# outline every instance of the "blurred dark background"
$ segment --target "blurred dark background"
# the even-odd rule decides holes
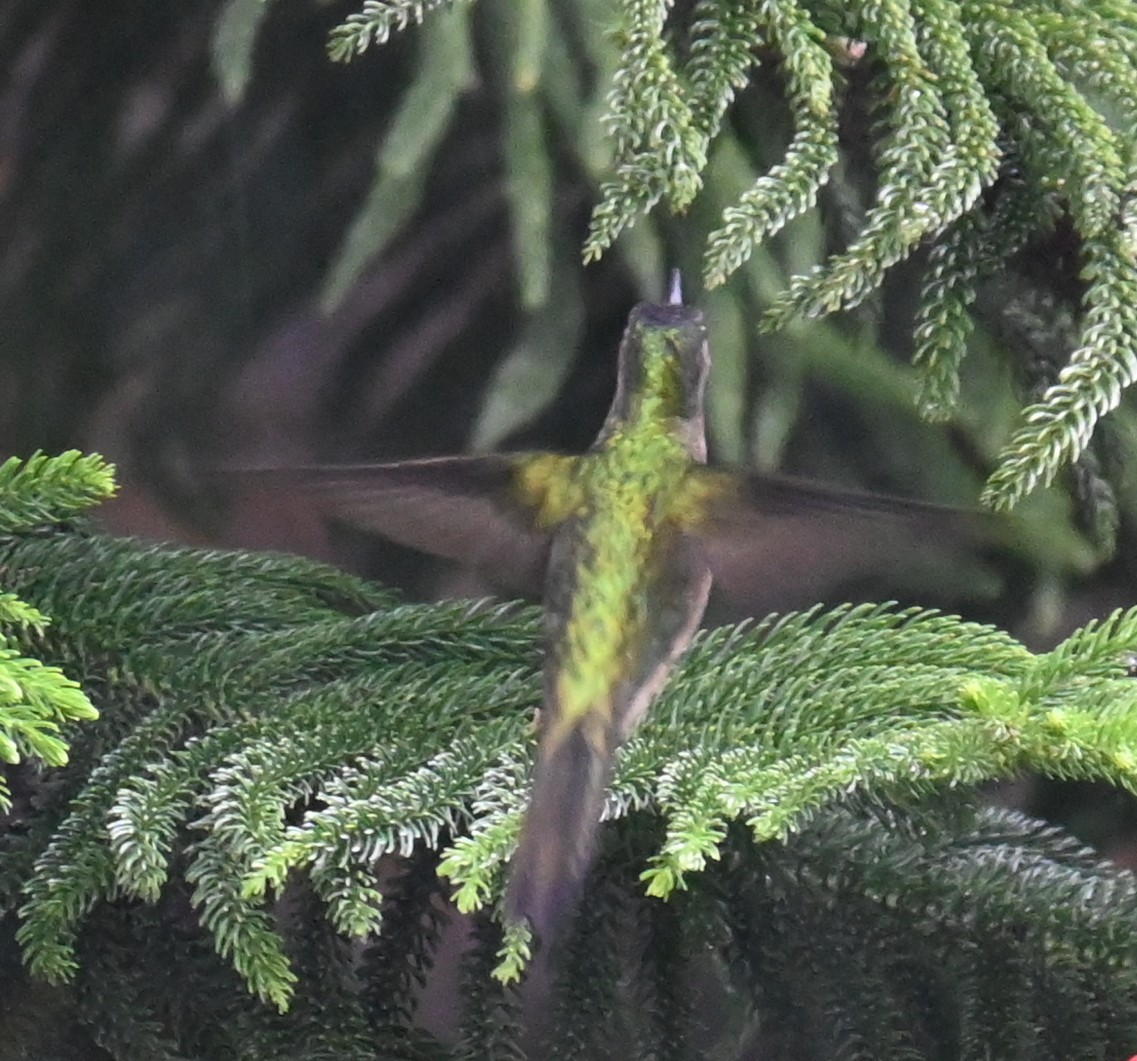
[[[319,308],[321,285],[374,178],[376,149],[409,77],[413,33],[349,66],[331,64],[325,50],[327,30],[352,7],[302,2],[272,3],[256,37],[252,76],[239,102],[228,102],[218,84],[210,48],[222,5],[208,0],[177,5],[12,3],[0,15],[0,287],[3,447],[9,452],[93,447],[119,464],[124,497],[103,514],[113,528],[166,537],[329,554],[319,527],[232,507],[227,513],[199,473],[221,466],[427,455],[465,449],[494,367],[518,335],[519,317],[493,91],[475,80],[457,103],[441,150],[422,176],[423,203],[330,313]],[[610,395],[613,344],[637,290],[614,261],[588,271],[578,355],[547,414],[508,442],[580,449],[596,431]],[[569,172],[556,185],[556,224],[578,245],[587,221],[589,187]]]
[[[913,376],[905,362],[921,261],[894,270],[882,295],[862,311],[760,339],[750,324],[787,277],[842,243],[871,198],[872,64],[848,69],[842,165],[817,217],[797,222],[725,289],[706,296],[696,286],[701,242],[739,179],[776,161],[790,133],[776,64],[768,64],[741,98],[700,202],[688,217],[643,220],[627,244],[585,269],[578,257],[603,165],[595,123],[571,126],[552,98],[536,93],[548,176],[548,292],[527,292],[518,268],[514,157],[505,150],[511,87],[501,73],[501,10],[488,0],[470,15],[471,64],[425,163],[401,180],[414,194],[384,213],[376,199],[377,156],[417,76],[426,27],[410,30],[346,66],[328,61],[326,34],[354,5],[303,0],[276,0],[256,23],[250,3],[7,0],[0,10],[0,440],[4,453],[94,449],[118,463],[123,495],[101,513],[109,530],[201,544],[288,550],[325,558],[424,596],[489,589],[405,550],[333,529],[301,497],[229,490],[217,469],[433,455],[481,446],[581,450],[597,431],[612,392],[615,348],[630,305],[661,290],[665,265],[679,263],[710,319],[716,368],[711,420],[712,457],[941,502],[971,505],[1025,396],[1068,352],[1079,292],[1077,243],[1060,227],[985,292],[959,420],[941,428],[921,423],[912,408]],[[1132,488],[1124,473],[1131,414],[1122,411],[1102,438],[1097,473],[1066,482],[1023,508],[1021,543],[977,580],[967,571],[943,598],[926,600],[1000,622],[1037,649],[1134,598]],[[998,797],[1066,822],[1114,856],[1131,863],[1132,803],[1119,795],[1025,781],[1008,784]],[[574,37],[573,4],[552,4],[585,100],[603,100],[605,58]],[[1121,516],[1120,549],[1108,560],[1077,530],[1088,503],[1110,481]],[[345,274],[344,258],[367,244],[367,217],[390,237]],[[884,582],[878,596],[906,593]]]

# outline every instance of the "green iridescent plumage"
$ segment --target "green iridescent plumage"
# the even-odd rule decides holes
[[[507,908],[513,919],[525,918],[547,935],[561,911],[570,908],[589,865],[615,751],[637,725],[696,630],[705,609],[711,581],[710,570],[687,535],[684,523],[690,508],[684,498],[689,470],[706,459],[702,403],[708,365],[705,330],[700,313],[677,304],[639,306],[633,313],[621,347],[617,393],[605,424],[593,448],[566,468],[570,488],[553,488],[572,502],[557,513],[544,589],[546,649],[544,704],[532,797],[511,872]]]
[[[596,443],[581,457],[547,453],[443,458],[384,465],[308,469],[296,475],[331,514],[411,546],[478,567],[504,585],[541,596],[545,606],[545,683],[532,795],[511,871],[506,907],[510,919],[527,921],[547,939],[572,906],[589,867],[615,752],[639,724],[699,626],[713,582],[753,614],[812,602],[824,589],[867,567],[890,567],[921,555],[931,535],[939,542],[984,539],[988,530],[975,514],[825,488],[774,476],[745,475],[706,469],[703,399],[710,358],[700,311],[683,305],[676,290],[668,304],[641,304],[633,310],[620,348],[615,398]]]

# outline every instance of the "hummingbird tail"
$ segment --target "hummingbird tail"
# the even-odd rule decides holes
[[[511,921],[527,920],[539,937],[549,944],[574,908],[591,864],[613,758],[609,751],[600,751],[579,725],[552,749],[541,747],[530,802],[522,828],[520,842],[512,863],[506,899],[506,916]]]

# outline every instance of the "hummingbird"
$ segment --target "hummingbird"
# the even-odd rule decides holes
[[[331,516],[402,544],[478,568],[498,583],[541,597],[544,605],[543,696],[531,793],[508,876],[504,910],[509,921],[527,921],[540,939],[552,939],[577,901],[591,864],[616,752],[638,727],[698,630],[713,583],[753,614],[807,602],[850,573],[919,557],[929,537],[978,540],[979,513],[826,487],[780,476],[708,468],[703,403],[710,365],[707,328],[700,310],[684,303],[677,272],[664,303],[642,302],[632,310],[619,348],[615,396],[598,437],[582,456],[546,452],[443,457],[384,464],[314,467],[291,473]]]

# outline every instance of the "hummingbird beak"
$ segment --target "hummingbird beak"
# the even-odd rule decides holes
[[[668,293],[668,303],[672,306],[683,306],[682,274],[680,269],[673,268],[670,274],[670,283]]]

